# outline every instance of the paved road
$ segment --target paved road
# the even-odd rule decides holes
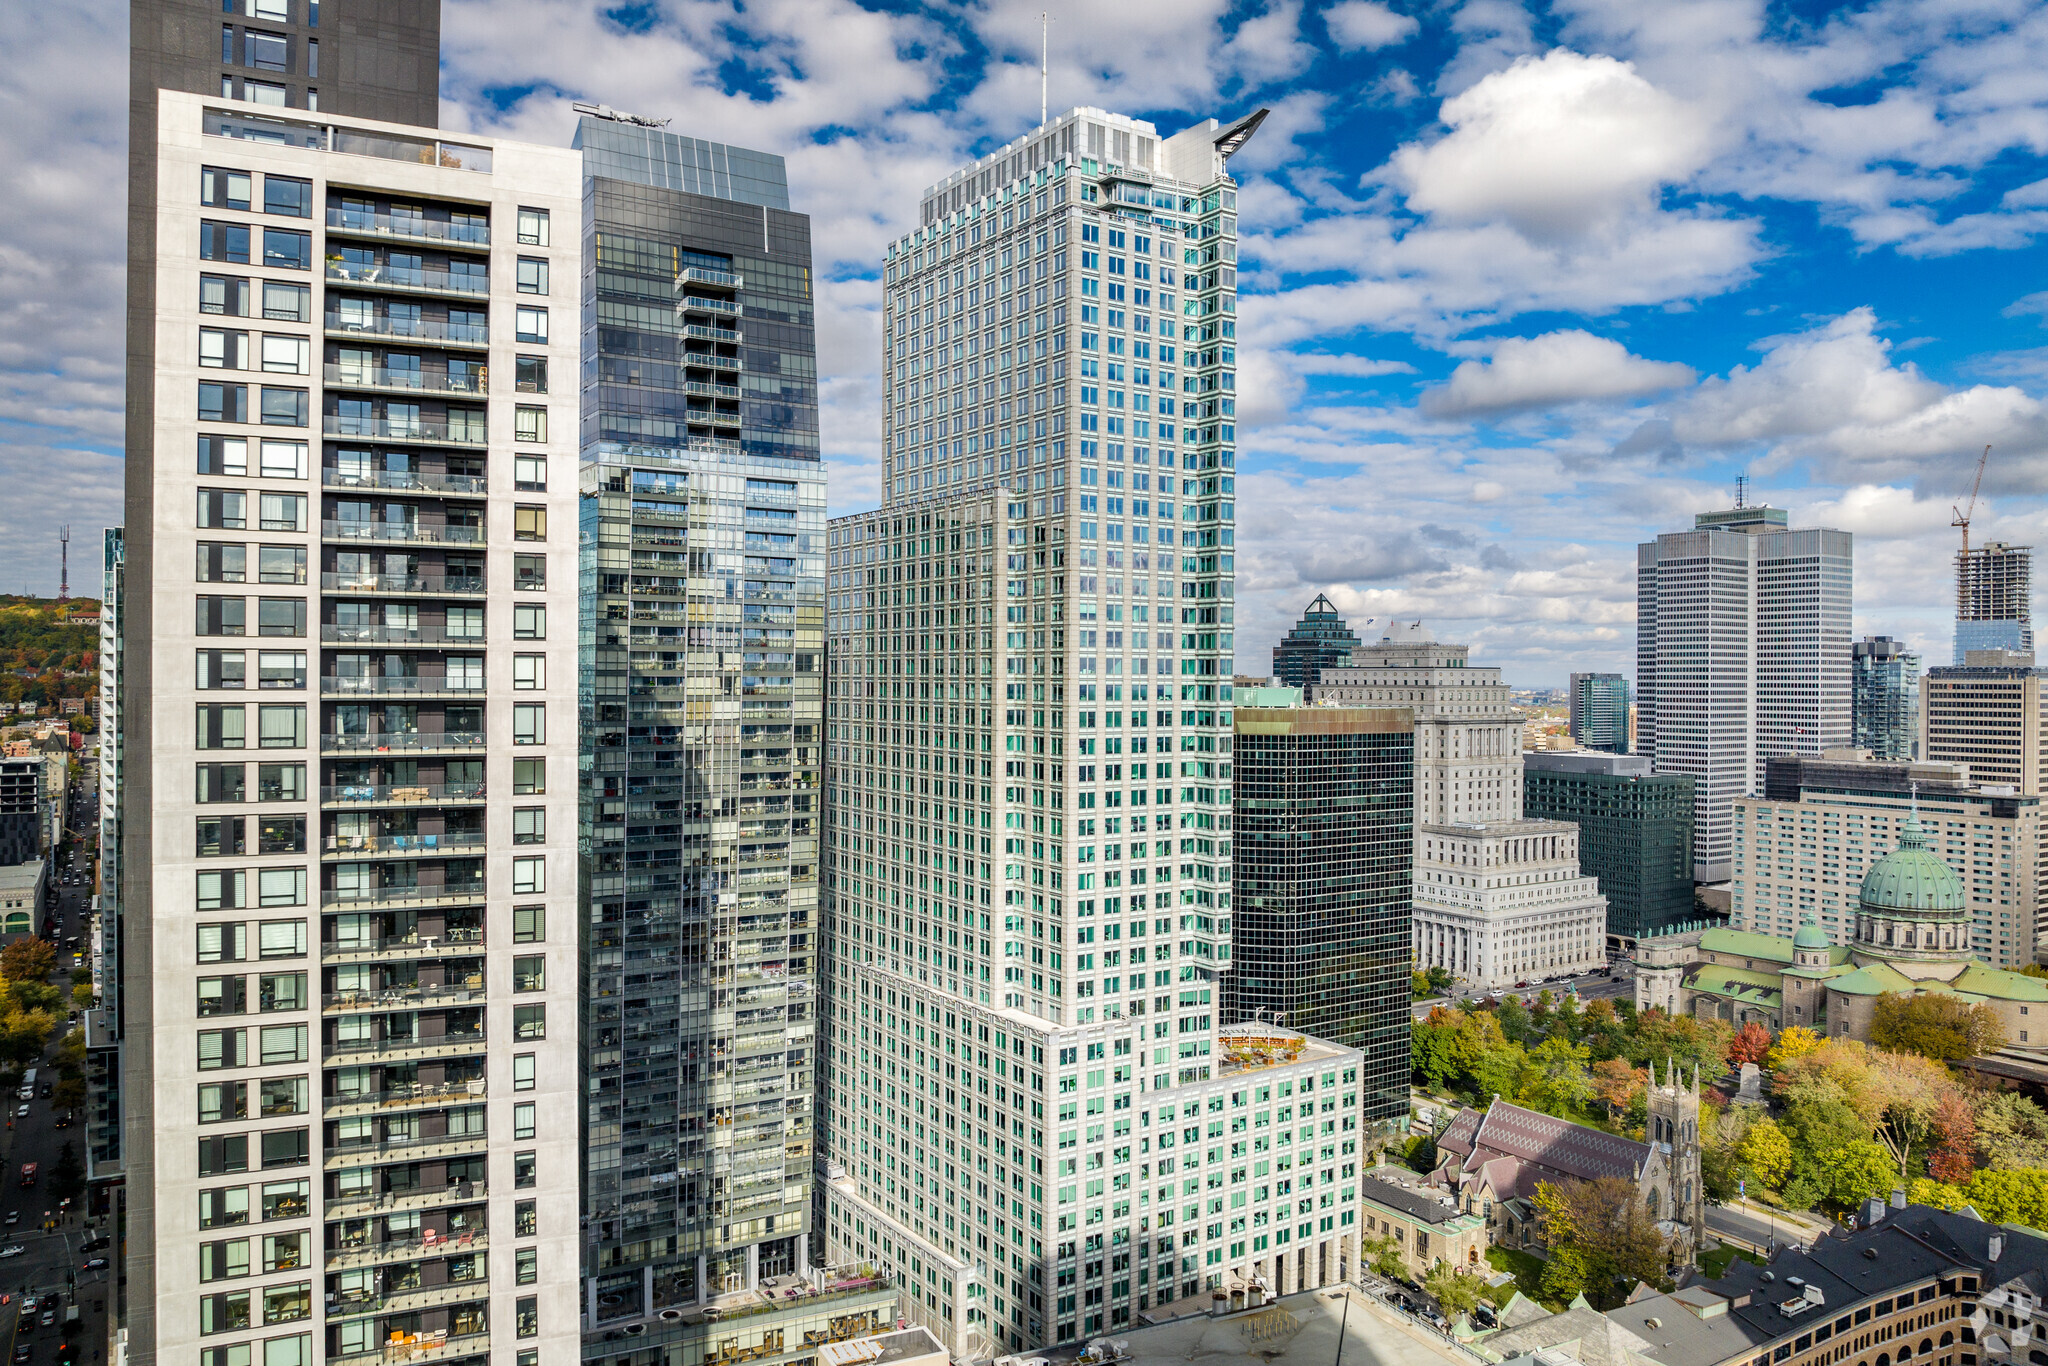
[[[1549,983],[1536,984],[1506,993],[1519,996],[1533,1005],[1542,991],[1548,989],[1555,999],[1562,997],[1566,984],[1574,985],[1581,1004],[1597,999],[1632,998],[1634,989],[1632,968],[1625,964],[1616,965],[1612,978],[1588,974]],[[1463,988],[1460,994],[1412,1002],[1411,1015],[1420,1020],[1436,1005],[1455,1005],[1460,997],[1472,999],[1482,994]]]
[[[1753,1208],[1727,1205],[1709,1205],[1704,1214],[1709,1233],[1722,1233],[1758,1246],[1792,1247],[1809,1244],[1826,1231],[1826,1226],[1816,1224],[1808,1218]]]

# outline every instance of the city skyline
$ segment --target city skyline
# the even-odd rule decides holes
[[[1734,473],[1753,471],[1757,496],[1858,533],[1868,550],[1855,634],[1890,633],[1932,659],[1946,656],[1948,513],[1984,440],[1995,443],[1976,535],[2030,545],[2042,530],[2036,300],[2015,284],[2043,259],[2033,157],[2013,154],[2019,109],[1979,88],[1991,66],[2041,40],[2039,17],[1959,35],[1942,92],[1918,75],[1934,43],[1914,5],[1809,28],[1795,41],[1718,31],[1694,36],[1696,62],[1674,56],[1662,9],[1625,34],[1593,14],[1418,16],[1352,0],[1333,7],[1196,13],[1173,25],[1055,10],[1051,36],[1053,101],[1133,107],[1165,127],[1200,109],[1276,111],[1240,170],[1262,226],[1247,236],[1241,665],[1256,672],[1301,606],[1325,590],[1349,620],[1429,617],[1521,684],[1562,684],[1572,668],[1622,668],[1631,654],[1626,548],[1656,526],[1726,501]],[[576,96],[675,120],[672,130],[788,153],[797,197],[822,205],[819,285],[822,428],[836,514],[875,500],[877,261],[892,226],[881,206],[1035,121],[1037,16],[1018,13],[829,14],[826,23],[769,5],[725,33],[647,4],[618,10],[468,0],[448,6],[443,124],[563,146]],[[81,56],[120,24],[112,6],[15,17],[21,61],[0,90],[26,121],[10,167],[27,192],[0,211],[0,235],[21,250],[20,290],[0,309],[0,437],[14,472],[56,469],[0,512],[0,581],[55,588],[50,523],[115,524],[117,265],[112,205],[93,189],[122,152],[118,70],[103,80]],[[1626,176],[1574,161],[1553,168],[1591,218],[1504,183],[1474,188],[1523,128],[1564,122],[1588,137],[1624,121],[1646,134]],[[1787,73],[1738,117],[1731,69],[1761,56],[1783,57]],[[1826,398],[1792,418],[1776,397],[1803,378]],[[1827,127],[1866,109],[1853,153]],[[1489,262],[1477,244],[1492,239],[1514,250]],[[26,345],[37,334],[64,337],[55,353]],[[1462,265],[1416,266],[1427,247]],[[1514,261],[1548,260],[1548,284]]]

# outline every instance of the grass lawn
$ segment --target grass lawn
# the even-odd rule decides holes
[[[1714,1251],[1700,1254],[1697,1263],[1708,1278],[1718,1279],[1725,1274],[1734,1259],[1739,1257],[1760,1265],[1765,1264],[1761,1258],[1730,1245],[1725,1244]]]
[[[1488,1262],[1497,1270],[1512,1273],[1516,1279],[1516,1287],[1525,1297],[1542,1302],[1538,1292],[1544,1264],[1542,1259],[1522,1251],[1501,1247],[1490,1247],[1486,1254]]]

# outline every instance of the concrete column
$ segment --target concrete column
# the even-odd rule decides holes
[[[707,1258],[705,1254],[699,1254],[696,1259],[696,1282],[697,1304],[702,1305],[712,1297],[713,1292],[708,1283],[708,1273]]]
[[[752,1290],[759,1288],[759,1243],[748,1245],[746,1259],[745,1284],[747,1289]]]

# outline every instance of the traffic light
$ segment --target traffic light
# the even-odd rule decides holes
[[[75,1357],[73,1344],[67,1340],[59,1344],[57,1355],[57,1366],[74,1366]]]

